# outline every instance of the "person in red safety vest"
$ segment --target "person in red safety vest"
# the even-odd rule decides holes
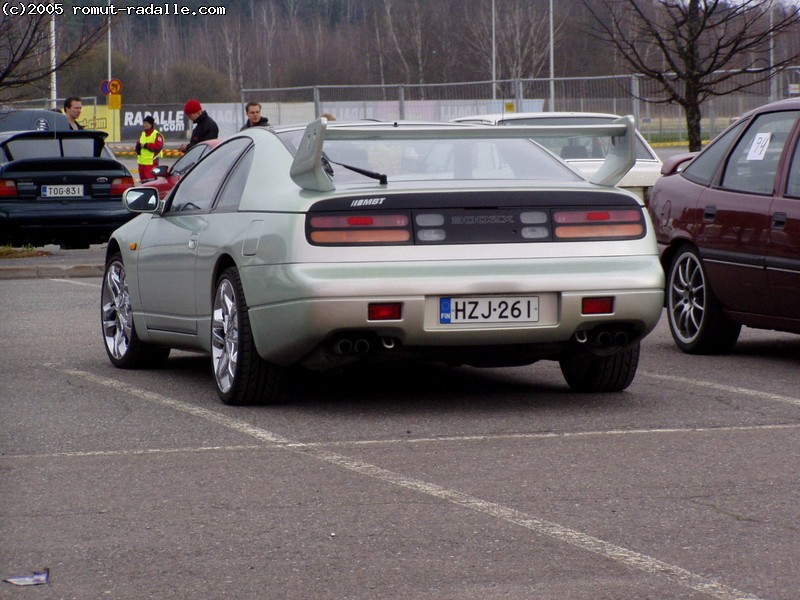
[[[150,115],[146,115],[143,120],[143,130],[136,145],[137,161],[140,181],[143,183],[156,179],[153,173],[153,168],[158,166],[158,161],[164,146],[164,139],[162,134],[154,127],[155,123],[154,118]]]

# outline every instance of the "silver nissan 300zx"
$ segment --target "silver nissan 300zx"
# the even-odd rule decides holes
[[[635,163],[633,119],[626,116],[611,124],[504,128],[437,123],[328,123],[323,117],[303,127],[251,128],[224,141],[188,173],[162,202],[154,188],[130,188],[123,199],[128,209],[141,214],[115,231],[108,243],[101,303],[102,332],[109,359],[119,368],[153,367],[165,362],[172,347],[210,354],[216,386],[223,403],[235,405],[278,402],[285,374],[301,369],[324,371],[362,363],[419,360],[488,367],[526,365],[545,359],[558,361],[568,386],[580,392],[614,392],[626,389],[635,377],[642,338],[654,328],[662,311],[664,278],[651,225],[640,199],[614,186]],[[530,138],[535,136],[581,134],[613,137],[613,150],[589,181]]]

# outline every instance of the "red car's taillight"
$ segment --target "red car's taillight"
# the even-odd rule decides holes
[[[325,245],[354,244],[373,243],[377,244],[400,243],[410,243],[412,235],[409,216],[405,214],[350,214],[348,215],[325,215],[311,216],[309,220],[309,238],[312,243]]]
[[[10,180],[6,180],[0,179],[0,198],[15,197],[18,195],[16,185],[14,181]]]
[[[642,236],[644,232],[644,224],[641,211],[632,209],[613,209],[609,210],[582,210],[556,211],[553,216],[555,238],[560,239],[633,238]]]
[[[121,196],[125,190],[135,185],[133,177],[122,177],[120,178],[113,178],[111,185],[110,195],[115,196]]]

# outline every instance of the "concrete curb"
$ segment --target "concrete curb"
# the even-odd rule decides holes
[[[53,279],[84,278],[103,277],[104,265],[88,264],[78,264],[69,266],[53,265],[38,265],[0,266],[0,280],[27,279]]]

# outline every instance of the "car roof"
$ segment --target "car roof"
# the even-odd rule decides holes
[[[0,110],[0,131],[68,131],[71,129],[67,118],[61,111],[41,109],[13,109],[9,110]]]

